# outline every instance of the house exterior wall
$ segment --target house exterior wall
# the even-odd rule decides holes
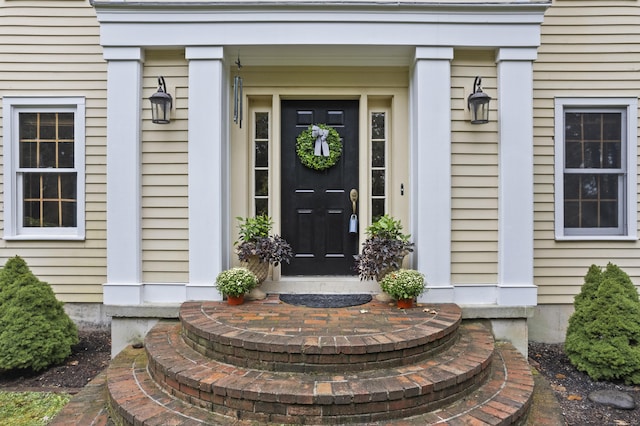
[[[639,244],[637,239],[625,240],[559,241],[554,237],[554,101],[555,97],[594,98],[637,97],[640,89],[637,67],[640,56],[640,29],[636,23],[640,15],[636,2],[622,1],[590,1],[558,0],[547,10],[542,27],[542,41],[534,67],[535,135],[534,139],[535,189],[535,282],[538,287],[538,306],[531,331],[533,340],[563,341],[567,318],[572,312],[573,298],[579,291],[590,264],[605,266],[609,262],[615,263],[629,274],[635,285],[640,284],[640,263],[638,255]],[[637,215],[630,220],[638,221]]]
[[[477,284],[498,284],[498,230],[499,210],[498,177],[499,169],[498,146],[498,129],[495,117],[499,116],[497,105],[495,51],[475,51],[455,50],[452,65],[452,82],[451,86],[452,108],[452,239],[451,280],[454,284],[472,285]],[[467,98],[473,89],[471,85],[477,75],[482,75],[483,90],[492,96],[491,122],[481,126],[469,127],[469,112],[467,106]]]
[[[55,7],[48,1],[0,1],[0,8],[0,92],[1,96],[52,98],[59,97],[80,97],[85,99],[86,107],[85,163],[86,181],[86,238],[80,241],[0,240],[0,261],[2,265],[10,257],[20,255],[40,279],[51,284],[58,298],[65,302],[102,303],[102,286],[106,278],[106,164],[106,63],[103,57],[95,11],[88,1],[56,2]],[[4,207],[0,213],[0,227],[6,225]],[[3,186],[1,191],[6,194],[9,189]],[[2,158],[3,169],[8,159]],[[3,128],[3,145],[6,136]],[[4,119],[6,111],[0,113]]]
[[[171,123],[161,126],[151,123],[150,103],[143,100],[142,149],[142,281],[149,283],[168,284],[189,282],[189,269],[188,188],[188,68],[183,49],[166,51],[160,50],[151,50],[145,53],[143,76],[143,95],[146,99],[157,90],[157,77],[162,75],[168,84],[167,91],[172,95],[174,104]]]
[[[200,246],[192,243],[196,228],[189,229],[189,208],[198,204],[198,191],[194,191],[189,178],[189,155],[193,134],[198,134],[198,143],[206,138],[206,124],[203,119],[194,130],[189,119],[196,106],[193,79],[201,70],[213,70],[203,52],[208,46],[184,47],[188,43],[199,44],[201,33],[193,32],[177,45],[151,49],[138,48],[144,44],[129,40],[117,25],[107,26],[106,35],[113,43],[132,44],[131,51],[118,56],[111,45],[102,50],[95,10],[88,2],[57,2],[53,9],[49,2],[25,1],[18,2],[2,1],[4,35],[1,44],[3,63],[8,64],[1,71],[0,92],[4,95],[61,95],[85,96],[87,100],[87,233],[85,241],[1,241],[0,254],[4,257],[21,254],[41,279],[51,282],[60,299],[71,302],[102,302],[103,283],[107,282],[106,241],[107,86],[108,86],[106,57],[114,69],[126,61],[127,70],[119,68],[112,75],[136,75],[131,70],[140,65],[142,82],[139,95],[124,94],[129,98],[137,97],[141,111],[140,193],[124,193],[123,206],[140,194],[140,281],[168,289],[211,275],[217,264],[202,273],[193,274],[189,267]],[[490,288],[502,283],[501,225],[499,184],[501,175],[500,150],[500,73],[496,62],[505,58],[495,51],[503,48],[494,41],[501,37],[487,30],[471,41],[469,28],[484,19],[473,14],[461,14],[463,23],[451,23],[441,26],[428,22],[428,13],[415,17],[407,12],[404,18],[424,25],[429,30],[419,34],[421,44],[432,42],[439,47],[420,47],[420,59],[428,63],[419,70],[428,75],[450,76],[450,87],[444,87],[451,106],[436,117],[451,116],[451,158],[446,165],[451,171],[451,211],[450,256],[450,271],[445,268],[442,275],[451,286]],[[423,81],[411,74],[414,66],[413,43],[397,32],[389,31],[395,43],[405,43],[408,47],[393,52],[398,56],[386,58],[374,49],[359,61],[375,61],[379,67],[385,59],[401,70],[404,80],[397,86],[409,93],[394,98],[394,111],[410,117],[417,101],[412,95],[432,95],[434,87],[412,88],[412,83],[438,85],[437,81]],[[425,198],[424,205],[410,213],[403,207],[398,211],[409,232],[413,232],[412,224],[420,226],[422,266],[438,262],[429,258],[430,251],[443,251],[439,241],[449,239],[448,233],[434,244],[426,241],[430,236],[423,224],[431,219],[432,199]],[[175,103],[172,123],[166,126],[151,125],[146,98],[155,91],[157,75],[165,75]],[[483,75],[483,87],[492,97],[492,122],[484,126],[469,126],[466,99],[471,90],[471,83],[476,75]],[[523,28],[514,39],[502,40],[507,46],[535,51],[537,19],[535,10],[517,17]],[[246,87],[253,96],[272,97],[277,77],[259,73],[263,80],[255,87]],[[399,138],[431,135],[429,126],[436,125],[440,134],[447,129],[436,118],[435,123],[398,130]],[[317,53],[334,66],[356,50],[318,48]],[[465,34],[455,42],[470,41],[471,47],[449,48],[446,40],[438,39],[435,34],[445,26],[449,34]],[[216,218],[224,225],[235,225],[233,216],[249,209],[242,201],[233,201],[233,187],[229,192],[231,200],[230,218]],[[540,145],[536,139],[536,177],[554,173],[544,166],[545,139]],[[391,78],[377,83],[374,75],[368,75],[372,96],[388,96]],[[536,118],[549,126],[547,132],[553,131],[549,102],[536,102]],[[536,244],[552,244],[539,221],[539,189],[536,185]],[[536,245],[536,280],[554,274],[552,266],[543,266],[544,253]],[[358,23],[376,43],[386,43],[376,25],[362,21]],[[300,77],[288,70],[287,84],[291,86],[309,84],[309,76]],[[285,60],[298,61],[298,66],[306,65],[307,57],[286,57],[291,51],[300,53],[300,46],[281,51]],[[216,257],[222,265],[230,264],[233,258],[231,245],[223,246],[224,254]],[[427,191],[428,180],[422,180],[417,190],[417,181],[409,182],[408,194]],[[411,170],[396,164],[391,171],[398,182]],[[440,149],[442,142],[436,138],[423,137],[430,149]],[[234,67],[226,60],[220,81],[228,88],[227,72]],[[582,256],[580,245],[565,251],[568,264],[572,256]],[[509,35],[517,27],[493,22],[494,27]],[[119,193],[110,193],[110,211],[114,211],[120,202]],[[548,294],[552,294],[557,282],[541,280]],[[243,30],[232,35],[247,38],[237,42],[247,42],[254,35]],[[153,34],[142,31],[140,37],[144,43],[153,43]],[[220,34],[220,44],[235,42],[229,33]],[[340,37],[329,32],[329,43],[342,44]],[[414,119],[428,121],[429,117],[422,108]],[[461,2],[449,1],[430,5],[432,12],[443,4],[457,4]],[[330,95],[339,86],[337,80],[328,83]],[[526,63],[534,59],[529,52],[526,57],[512,61]],[[430,193],[447,195],[447,189],[433,188]],[[212,139],[226,141],[224,129]],[[234,241],[233,237],[213,234],[222,241]],[[536,94],[544,79],[536,74]],[[423,154],[414,150],[410,157],[424,159]],[[575,90],[583,89],[591,83],[585,79]],[[223,123],[229,121],[224,114],[214,111]],[[575,285],[568,289],[565,299],[578,289]],[[287,89],[282,93],[299,94],[299,89]],[[138,60],[127,54],[140,54],[140,64],[132,64]],[[126,110],[136,112],[136,105],[128,105]],[[136,269],[135,261],[122,267]],[[223,151],[219,158],[224,166],[226,157]],[[483,302],[496,301],[497,297],[489,296]],[[520,2],[522,6],[545,2]],[[118,96],[117,87],[110,86],[110,90]],[[124,136],[134,137],[136,132],[132,130]],[[271,52],[268,47],[253,52]],[[536,131],[546,128],[536,123]],[[222,106],[229,104],[222,95]],[[264,53],[263,61],[269,61],[268,54]],[[248,69],[244,80],[250,82]],[[114,261],[113,270],[121,266]],[[458,290],[446,287],[445,292]],[[353,96],[363,91],[353,90]],[[458,25],[465,30],[456,32]],[[559,23],[566,18],[556,17]],[[226,194],[219,197],[224,203]],[[201,17],[195,19],[223,19]],[[232,128],[231,140],[236,136]],[[430,66],[436,62],[436,71]],[[211,199],[204,201],[210,207]]]

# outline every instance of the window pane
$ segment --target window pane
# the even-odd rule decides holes
[[[597,177],[594,175],[581,175],[580,178],[581,198],[586,199],[598,199],[598,186]]]
[[[372,170],[372,196],[385,196],[385,170]]]
[[[19,140],[32,140],[36,139],[37,135],[37,113],[20,113],[19,116]]]
[[[255,196],[268,196],[268,170],[255,170]]]
[[[575,175],[567,174],[565,176],[564,189],[565,199],[579,199],[580,191],[580,175]]]
[[[60,194],[62,199],[67,200],[77,200],[77,177],[75,173],[69,173],[60,175],[60,183],[61,189]]]
[[[53,142],[41,142],[39,145],[39,158],[38,167],[43,168],[56,168],[56,144]]]
[[[589,202],[585,202],[581,203],[581,220],[580,227],[585,228],[594,228],[598,227],[598,204],[594,201]]]
[[[24,196],[23,205],[24,212],[23,217],[23,227],[57,227],[64,226],[73,227],[77,226],[77,175],[73,173],[66,174],[50,173],[24,173],[23,178],[23,192]]]
[[[58,140],[74,140],[74,113],[58,113]]]
[[[58,180],[59,175],[49,174],[43,174],[42,177],[42,197],[46,199],[58,199],[59,195]]]
[[[77,209],[77,202],[62,202],[62,220],[61,227],[73,227],[77,226],[77,219],[76,215]]]
[[[619,226],[619,218],[618,214],[620,206],[619,193],[619,187],[622,182],[621,176],[614,174],[566,174],[564,184],[565,194],[564,213],[565,227],[572,228],[615,228]]]
[[[264,112],[259,112],[255,114],[256,123],[255,124],[256,133],[255,135],[256,139],[269,139],[268,124],[268,113]]]
[[[618,190],[619,182],[619,177],[616,175],[600,175],[600,198],[603,200],[612,200],[617,201],[619,192]]]
[[[379,219],[379,218],[385,214],[385,200],[383,199],[372,199],[372,219],[374,222]]]
[[[20,154],[19,152],[20,157],[19,166],[23,168],[36,168],[38,163],[37,158],[37,142],[29,142],[21,141],[19,146]]]
[[[385,167],[385,141],[372,141],[372,162],[371,167]]]
[[[66,142],[60,142],[58,145],[58,163],[57,168],[72,168],[75,166],[74,153],[74,143]]]
[[[601,168],[600,142],[584,142],[584,161],[581,167],[586,168]]]
[[[59,203],[55,201],[49,201],[47,202],[43,202],[43,222],[42,226],[47,227],[56,227],[60,226],[59,219],[60,220],[58,206],[59,208]]]
[[[258,215],[268,215],[268,199],[264,198],[256,198],[255,201],[255,214]]]
[[[618,113],[566,113],[565,118],[565,166],[569,168],[621,168],[622,123],[622,115]]]
[[[269,167],[268,160],[268,141],[256,141],[255,146],[255,167]]]
[[[20,125],[19,162],[21,168],[71,168],[75,167],[74,150],[74,113],[19,113]]]
[[[602,168],[621,168],[621,157],[620,153],[621,145],[619,142],[607,142],[603,144],[603,151]]]
[[[23,227],[41,227],[40,214],[40,205],[39,201],[25,201],[23,204],[23,211],[24,209],[23,218]]]
[[[564,221],[565,227],[572,228],[579,228],[580,226],[579,206],[579,202],[575,201],[565,201],[564,206]]]
[[[371,130],[372,134],[372,139],[385,139],[385,112],[376,112],[372,114],[372,126]]]
[[[38,137],[39,139],[43,139],[56,140],[56,134],[57,122],[56,118],[57,114],[53,113],[41,113],[40,117]]]
[[[611,227],[613,228],[618,227],[618,202],[602,202],[600,208],[600,227]]]

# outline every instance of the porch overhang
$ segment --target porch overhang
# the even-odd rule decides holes
[[[452,302],[468,300],[469,292],[461,293],[451,283],[451,146],[440,141],[451,141],[451,117],[450,64],[455,49],[495,50],[499,65],[500,139],[501,159],[511,158],[500,165],[501,198],[500,202],[499,281],[482,303],[535,306],[537,293],[533,281],[533,121],[532,100],[519,94],[532,92],[532,65],[540,39],[540,26],[551,1],[436,2],[406,1],[362,1],[328,2],[306,1],[153,1],[93,0],[100,26],[100,40],[108,67],[107,168],[108,203],[127,205],[127,211],[107,210],[107,279],[104,303],[116,305],[141,305],[150,301],[177,301],[221,297],[211,293],[211,284],[226,262],[225,253],[229,244],[228,197],[226,183],[228,124],[226,113],[228,68],[239,53],[245,66],[406,66],[411,73],[410,142],[412,153],[412,233],[416,242],[415,267],[429,272],[433,292]],[[140,235],[140,81],[145,49],[184,49],[189,66],[189,194],[209,194],[198,199],[209,208],[189,209],[189,282],[163,286],[142,282]],[[202,188],[207,183],[197,177],[216,169],[215,188]],[[126,167],[117,159],[128,158]],[[434,140],[430,147],[420,141]]]

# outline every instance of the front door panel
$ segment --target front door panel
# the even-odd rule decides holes
[[[358,101],[282,101],[282,176],[282,236],[292,245],[295,255],[290,264],[282,264],[282,275],[355,275],[353,255],[357,253],[358,236],[349,232],[349,222],[352,212],[352,205],[349,195],[352,188],[358,189]],[[325,124],[334,128],[340,135],[343,146],[343,154],[335,166],[318,172],[303,165],[296,154],[296,137],[312,124]]]

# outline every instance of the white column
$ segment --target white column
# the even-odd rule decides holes
[[[227,225],[227,150],[226,146],[228,139],[225,74],[223,59],[223,47],[187,47],[185,54],[189,64],[188,138],[189,196],[189,282],[187,288],[187,300],[221,300],[222,297],[213,286],[216,277],[226,263],[226,257],[228,240]]]
[[[497,59],[498,69],[499,181],[499,236],[498,252],[499,271],[497,304],[502,305],[536,305],[537,289],[533,283],[533,156],[533,61],[537,54],[535,48],[504,48],[499,50]]]
[[[417,47],[411,80],[411,137],[412,179],[411,193],[412,205],[412,237],[415,244],[414,267],[425,274],[430,290],[423,297],[431,302],[445,302],[453,300],[453,288],[450,281],[451,273],[451,91],[451,71],[450,62],[453,58],[453,49],[446,47]]]
[[[113,48],[104,47],[104,58],[108,61],[107,69],[107,282],[104,286],[104,304],[135,305],[142,303],[141,261],[141,138],[141,111],[143,50],[136,47]]]

